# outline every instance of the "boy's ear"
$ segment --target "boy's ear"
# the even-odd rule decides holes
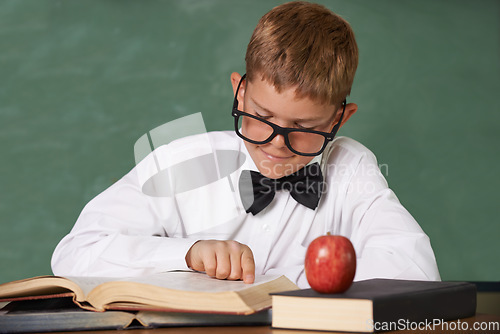
[[[242,81],[238,94],[238,105],[239,109],[242,110],[244,106],[244,96],[246,85],[246,79],[243,83]],[[233,90],[233,97],[236,93],[237,88],[242,76],[238,73],[237,72],[233,72],[230,77]]]
[[[343,116],[341,124],[339,128],[343,126],[349,119],[358,109],[358,106],[354,103],[348,103],[345,108],[344,116]],[[339,120],[342,113],[342,108],[339,109],[335,118],[334,124],[338,124],[337,123]]]

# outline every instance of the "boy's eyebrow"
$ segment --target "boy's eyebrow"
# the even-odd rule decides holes
[[[261,105],[251,97],[250,96],[250,100],[260,109],[272,115],[274,115],[274,113],[272,111],[265,107]],[[320,119],[318,118],[298,118],[300,119],[295,119],[295,121],[302,122],[309,122],[320,121]]]
[[[251,98],[250,98],[255,105],[260,109],[268,113],[273,114],[273,112],[267,108],[261,105],[256,101],[255,102],[255,98],[254,100],[252,96]]]

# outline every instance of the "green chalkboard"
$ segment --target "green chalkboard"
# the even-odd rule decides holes
[[[234,70],[243,74],[245,49],[253,29],[260,17],[280,1],[188,0],[177,1],[93,0],[1,0],[0,8],[0,282],[50,273],[50,257],[58,241],[70,230],[84,205],[134,166],[134,142],[149,130],[185,115],[202,112],[209,130],[231,129],[232,93],[229,76]],[[320,2],[346,18],[354,27],[360,50],[360,65],[349,102],[356,102],[360,108],[339,134],[353,137],[374,151],[390,185],[431,238],[443,279],[454,280],[499,280],[500,274],[498,263],[500,230],[499,189],[500,137],[498,127],[500,123],[500,1],[367,1],[325,1]]]

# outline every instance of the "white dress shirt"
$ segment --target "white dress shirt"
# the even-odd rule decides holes
[[[243,169],[257,170],[241,139],[233,132],[225,131],[187,137],[158,148],[121,179],[87,204],[70,233],[62,239],[53,253],[52,266],[54,274],[70,276],[136,276],[177,269],[187,269],[185,255],[194,242],[205,239],[234,240],[249,246],[255,256],[256,274],[283,274],[303,288],[308,287],[304,272],[304,261],[306,249],[312,240],[328,232],[349,238],[353,244],[357,255],[356,280],[378,277],[425,280],[440,280],[439,273],[429,239],[406,209],[402,206],[382,175],[372,152],[355,140],[345,137],[337,137],[320,156],[314,158],[312,162],[319,162],[326,182],[317,210],[312,210],[296,202],[286,190],[278,191],[270,205],[255,216],[245,212],[239,195],[238,180]],[[222,154],[225,166],[209,165],[210,159],[197,166],[185,162],[202,156],[219,160]],[[182,166],[173,173],[160,175],[159,171],[174,170],[173,166]]]

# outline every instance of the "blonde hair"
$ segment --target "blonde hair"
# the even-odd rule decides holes
[[[339,105],[350,93],[358,62],[358,49],[352,29],[346,21],[328,9],[321,5],[299,1],[287,3],[274,8],[262,17],[255,28],[246,52],[246,71],[248,80],[252,81],[257,75],[261,75],[261,79],[273,84],[278,92],[296,86],[296,95],[300,98],[307,97],[322,104]]]

